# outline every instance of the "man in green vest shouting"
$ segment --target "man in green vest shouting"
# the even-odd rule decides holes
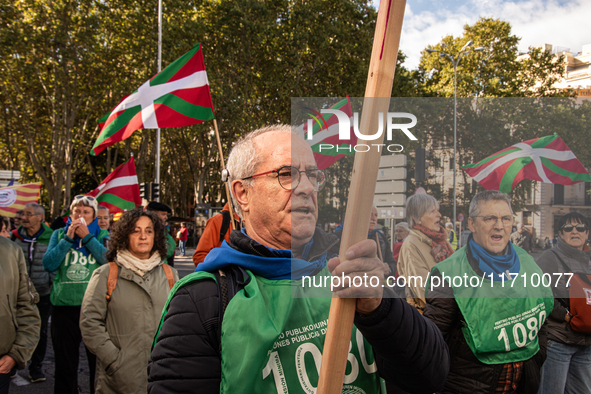
[[[442,393],[537,393],[540,380],[540,369],[546,357],[546,317],[552,312],[553,302],[551,289],[544,285],[543,273],[528,253],[510,242],[513,217],[510,199],[507,195],[498,191],[485,191],[476,195],[471,202],[469,210],[468,226],[472,233],[466,245],[447,259],[433,267],[426,289],[426,305],[424,316],[430,319],[439,327],[447,342],[451,353],[450,372]]]
[[[250,132],[234,146],[227,163],[230,187],[237,212],[246,224],[243,230],[231,232],[230,242],[212,250],[194,273],[177,282],[164,309],[148,367],[148,393],[316,393],[330,305],[330,297],[319,298],[317,288],[304,287],[305,280],[341,277],[361,278],[365,275],[377,278],[376,287],[336,287],[336,295],[358,297],[354,328],[351,336],[343,393],[379,393],[379,375],[412,393],[434,393],[443,387],[449,364],[447,347],[437,327],[404,301],[382,286],[384,274],[383,265],[376,255],[376,243],[369,239],[353,245],[347,252],[348,261],[340,262],[338,258],[329,259],[338,254],[339,239],[316,227],[318,194],[325,182],[325,173],[317,168],[311,148],[287,126],[276,125]]]

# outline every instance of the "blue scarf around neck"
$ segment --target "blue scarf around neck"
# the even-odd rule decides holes
[[[477,260],[479,268],[488,279],[492,273],[493,281],[499,282],[503,281],[502,274],[505,281],[514,279],[515,275],[507,276],[507,272],[511,274],[518,274],[520,270],[520,262],[516,252],[511,242],[508,243],[508,253],[501,255],[492,255],[475,242],[473,238],[470,237],[469,246],[473,256]]]
[[[75,235],[73,239],[74,241],[73,248],[87,257],[91,254],[86,247],[82,245],[82,240],[79,236]],[[87,226],[89,233],[98,239],[99,234],[101,230],[98,224],[98,218],[95,218],[93,222]],[[63,228],[64,234],[66,234],[72,222],[71,216],[70,218],[69,216],[65,227]]]
[[[313,243],[313,238],[305,245],[303,253],[303,259],[299,259],[295,258],[290,250],[274,249],[268,248],[276,257],[268,257],[243,253],[233,248],[224,240],[221,247],[212,249],[205,258],[204,262],[198,265],[194,272],[204,271],[211,272],[227,267],[231,264],[237,265],[252,272],[256,275],[271,280],[296,280],[300,279],[304,276],[312,276],[326,266],[326,253],[322,255],[319,259],[311,262],[305,260]],[[245,230],[241,231],[246,235]]]

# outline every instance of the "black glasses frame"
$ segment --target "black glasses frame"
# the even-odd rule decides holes
[[[579,233],[583,233],[587,231],[588,231],[588,227],[584,224],[579,224],[575,225],[571,224],[566,224],[568,225],[564,225],[561,229],[561,231],[568,233],[572,232],[575,228]]]
[[[319,169],[309,170],[300,170],[295,167],[291,166],[285,166],[275,170],[273,170],[257,174],[247,177],[240,179],[245,180],[269,174],[276,173],[278,181],[281,187],[286,190],[293,190],[297,188],[301,180],[301,174],[305,173],[310,181],[311,184],[315,187],[315,191],[318,192],[322,190],[325,184],[326,180],[326,175],[324,171]],[[287,172],[288,168],[290,173],[290,185],[291,186],[287,187],[281,183],[281,178],[280,173],[284,171]],[[317,180],[316,184],[312,181],[313,177],[310,176],[315,172]],[[297,182],[292,180],[292,175],[296,173],[298,174]],[[319,182],[318,178],[322,178]]]

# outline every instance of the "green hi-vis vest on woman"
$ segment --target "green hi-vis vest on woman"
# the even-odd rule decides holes
[[[220,393],[283,393],[315,393],[317,385],[331,298],[298,298],[307,294],[307,289],[302,289],[301,281],[279,280],[269,280],[256,276],[248,271],[251,281],[231,299],[223,316],[221,339],[221,378]],[[357,329],[353,327],[343,388],[343,393],[367,394],[379,392],[379,379],[372,349]],[[179,288],[190,282],[206,279],[215,279],[215,275],[205,272],[198,272],[185,277],[177,283],[171,292],[162,314],[163,321],[170,301]],[[297,298],[292,298],[292,286],[298,286],[301,291]],[[317,275],[329,275],[326,269]]]
[[[68,251],[64,260],[57,270],[52,289],[50,299],[53,306],[81,306],[83,297],[93,272],[100,266],[91,253],[87,256],[73,248]],[[107,230],[100,230],[97,240],[102,243],[102,239],[109,234]],[[64,230],[58,230],[58,242],[62,240],[65,234]]]
[[[437,269],[441,275],[452,287],[455,299],[463,316],[463,324],[462,331],[468,345],[478,360],[486,364],[499,364],[527,360],[539,351],[538,333],[547,316],[553,309],[553,296],[550,288],[542,286],[541,281],[534,287],[531,283],[536,284],[535,278],[542,278],[543,273],[529,254],[513,244],[520,261],[520,270],[515,280],[505,278],[504,282],[491,281],[489,277],[478,276],[468,262],[465,246],[444,261],[436,265],[433,270]],[[426,289],[431,285],[430,280]],[[461,278],[462,283],[458,286]]]

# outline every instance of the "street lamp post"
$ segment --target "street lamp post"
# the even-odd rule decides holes
[[[157,70],[159,74],[161,72],[162,64],[162,0],[158,0],[158,40],[157,63]],[[156,128],[156,166],[155,183],[159,185],[160,183],[160,152],[161,132],[160,128]],[[154,200],[158,202],[161,200],[158,195]]]
[[[456,154],[457,150],[457,68],[462,58],[473,51],[483,51],[485,47],[480,47],[469,49],[473,44],[472,39],[465,44],[455,56],[453,54],[429,48],[426,52],[433,53],[435,52],[440,53],[440,57],[447,57],[451,62],[454,68],[454,142],[453,165],[453,214],[452,223],[454,223],[454,230],[455,232],[456,210],[456,172],[457,158]],[[459,248],[461,245],[461,234],[457,236]],[[447,48],[447,44],[442,43],[443,47]]]

